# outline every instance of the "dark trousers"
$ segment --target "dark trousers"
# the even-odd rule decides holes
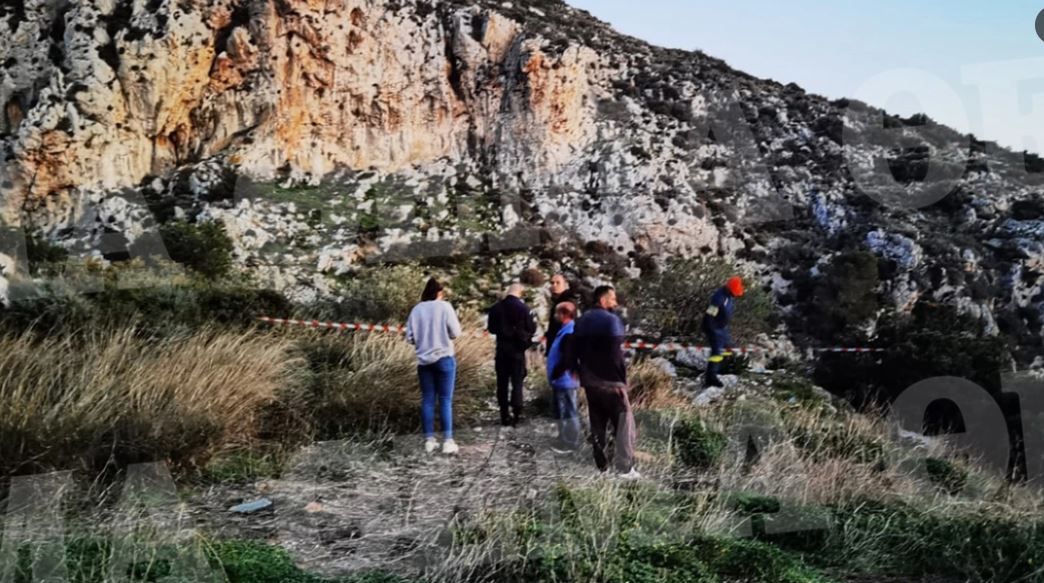
[[[497,396],[502,422],[507,423],[522,416],[523,406],[523,382],[526,375],[526,363],[525,352],[497,351],[495,358],[495,369],[497,381]],[[509,384],[511,389],[509,399]]]
[[[711,351],[707,366],[704,385],[707,387],[719,387],[723,386],[718,376],[720,372],[724,358],[732,354],[728,349],[730,341],[728,330],[723,328],[715,328],[707,326],[703,326],[703,330],[708,340]]]
[[[619,473],[627,473],[632,469],[634,462],[634,450],[636,435],[635,423],[628,395],[628,386],[618,383],[592,383],[584,388],[589,408],[591,439],[595,461],[598,468],[603,471],[607,470],[611,460]],[[611,423],[611,433],[615,443],[615,450],[611,456],[607,449],[607,434]]]

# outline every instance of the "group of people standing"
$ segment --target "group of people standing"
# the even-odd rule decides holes
[[[604,472],[612,465],[623,478],[632,479],[640,477],[634,466],[635,423],[631,407],[624,344],[627,336],[623,322],[614,312],[618,305],[615,288],[606,284],[593,290],[591,305],[580,314],[579,299],[562,273],[551,277],[551,314],[546,330],[546,372],[553,394],[554,414],[558,424],[558,437],[553,449],[560,454],[580,450],[584,441],[578,405],[578,390],[584,389],[589,415],[591,444],[597,469]],[[434,432],[434,412],[438,400],[444,434],[443,453],[456,453],[459,449],[452,436],[452,399],[456,365],[452,341],[461,334],[460,324],[451,305],[445,301],[443,286],[433,278],[426,284],[421,303],[414,307],[406,323],[406,339],[416,347],[422,399],[422,423],[425,434],[425,450],[430,453],[439,447]],[[513,427],[524,421],[523,383],[527,374],[527,352],[536,345],[537,320],[524,301],[525,285],[516,282],[488,313],[487,330],[496,337],[495,367],[501,426]],[[742,279],[734,276],[712,296],[703,319],[703,330],[712,346],[705,381],[708,386],[721,386],[718,373],[729,346],[728,324],[734,312],[733,299],[743,295]],[[616,447],[611,453],[607,448],[610,434]]]

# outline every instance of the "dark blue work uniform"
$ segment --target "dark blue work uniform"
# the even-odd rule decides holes
[[[707,338],[711,348],[711,355],[709,359],[705,379],[705,386],[722,386],[718,377],[724,357],[733,355],[729,350],[730,340],[728,326],[733,314],[735,304],[733,295],[726,287],[722,287],[713,294],[703,318],[702,329]]]

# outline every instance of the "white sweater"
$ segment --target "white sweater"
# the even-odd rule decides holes
[[[452,340],[461,334],[461,327],[454,309],[448,302],[440,300],[420,302],[411,311],[406,324],[406,340],[415,346],[419,365],[426,365],[434,363],[442,358],[455,355]]]

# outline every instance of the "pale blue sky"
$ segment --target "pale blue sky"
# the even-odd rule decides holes
[[[1035,34],[1035,20],[1044,2],[1025,0],[980,1],[962,0],[876,0],[872,2],[793,0],[735,0],[731,2],[700,0],[566,0],[572,5],[586,10],[625,33],[662,46],[700,50],[752,75],[800,84],[805,90],[832,98],[853,96],[905,116],[922,110],[937,121],[1020,150],[1044,152],[1044,42]]]

